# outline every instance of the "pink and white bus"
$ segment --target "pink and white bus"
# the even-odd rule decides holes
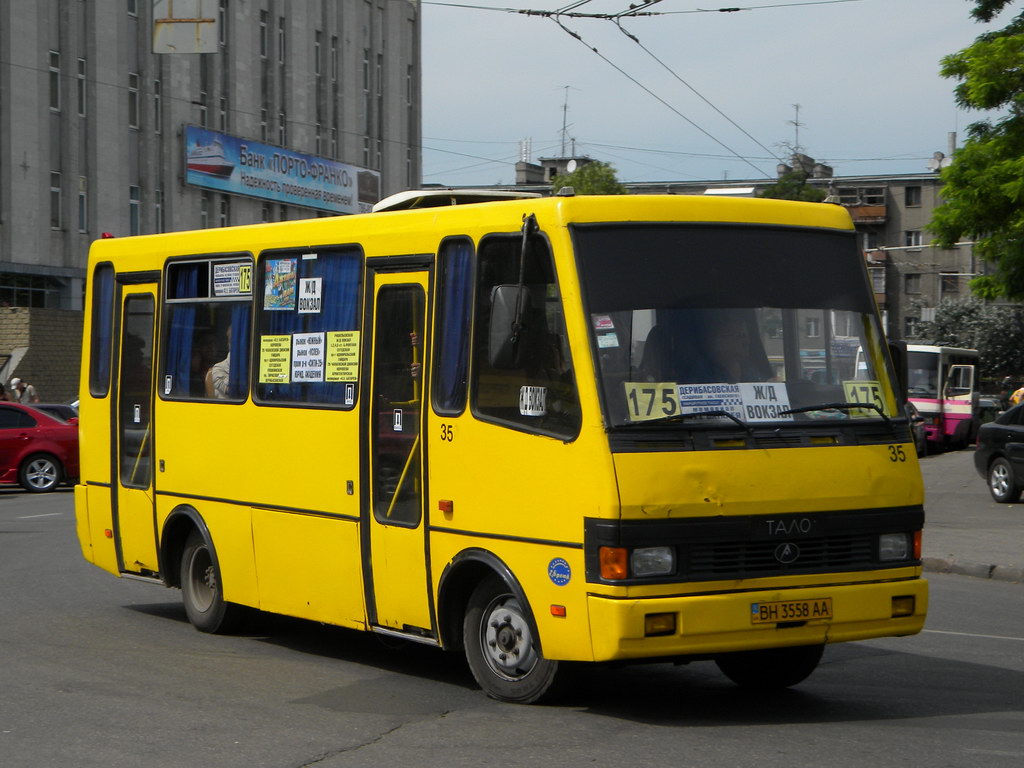
[[[929,446],[939,449],[964,447],[972,440],[977,429],[976,412],[978,350],[930,345],[907,345],[907,379],[909,400],[913,401],[924,421]]]

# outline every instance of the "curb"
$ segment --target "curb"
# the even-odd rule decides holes
[[[980,578],[1019,583],[1024,582],[1024,567],[992,564],[983,564],[951,558],[924,557],[922,562],[925,571],[963,575]]]

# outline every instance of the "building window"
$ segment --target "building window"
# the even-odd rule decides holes
[[[60,229],[62,225],[61,216],[61,172],[50,171],[50,224],[52,229]]]
[[[331,41],[331,48],[330,52],[331,60],[331,77],[333,81],[337,81],[338,77],[338,40],[337,36],[332,36]]]
[[[130,128],[138,129],[139,125],[139,75],[136,73],[129,73],[128,78],[128,123]]]
[[[286,51],[285,38],[285,17],[279,17],[278,22],[277,42],[278,52],[278,61],[283,67],[285,60]]]
[[[87,178],[83,176],[79,178],[78,201],[78,230],[81,234],[87,232],[88,228],[87,188]]]
[[[267,11],[260,11],[259,41],[259,54],[261,58],[266,58],[268,54],[268,34],[269,15]]]
[[[219,129],[223,132],[228,132],[228,116],[227,99],[224,95],[219,98],[218,117],[218,123]]]
[[[916,338],[918,329],[920,323],[920,319],[916,317],[905,317],[905,338]]]
[[[872,285],[873,292],[877,294],[884,294],[886,285],[885,276],[885,271],[883,267],[874,267],[869,269]]]
[[[219,0],[218,9],[218,24],[219,46],[227,46],[227,14],[226,12],[227,0]]]
[[[162,85],[160,80],[153,80],[153,106],[154,132],[158,134],[162,132]]]
[[[278,144],[283,147],[287,144],[286,116],[285,112],[281,111],[278,115]]]
[[[315,124],[315,154],[320,155],[322,154],[322,127],[320,123]]]
[[[227,195],[223,195],[219,202],[219,209],[218,218],[220,227],[228,227],[230,223],[230,199]]]
[[[127,11],[130,16],[138,16],[138,0],[127,0]]]
[[[209,193],[203,192],[200,196],[200,228],[204,229],[209,227],[209,201],[210,203]]]
[[[60,93],[60,60],[61,54],[57,51],[51,50],[49,53],[49,106],[52,111],[60,111],[61,106]]]
[[[960,291],[960,276],[957,274],[941,274],[941,292],[943,295],[950,294],[958,294]]]
[[[80,57],[77,61],[76,87],[77,93],[78,115],[83,117],[87,115],[86,96],[86,60]]]
[[[268,113],[266,108],[260,110],[260,135],[262,141],[266,141],[268,137]]]
[[[907,186],[905,189],[905,207],[921,207],[921,198],[922,188],[919,186]]]
[[[921,247],[923,243],[922,234],[921,230],[910,230],[904,232],[904,245],[907,247]]]
[[[271,215],[271,205],[266,203],[261,206],[261,223],[268,223],[272,220]]]
[[[322,40],[323,34],[320,30],[315,31],[314,46],[314,73],[317,77],[321,76],[322,72],[321,58],[322,54]]]
[[[141,234],[140,212],[141,204],[141,196],[140,187],[133,185],[129,187],[129,235],[137,235]]]
[[[369,167],[370,161],[370,138],[366,135],[363,139],[363,164],[365,167]]]
[[[338,157],[338,131],[336,127],[332,127],[330,130],[330,157],[337,159]]]
[[[161,233],[164,232],[163,194],[161,189],[154,190],[154,223],[157,233]]]
[[[916,294],[921,292],[921,274],[906,274],[904,277],[905,283],[904,285],[906,294]]]
[[[821,334],[821,320],[817,317],[806,317],[805,329],[807,338],[819,338]]]

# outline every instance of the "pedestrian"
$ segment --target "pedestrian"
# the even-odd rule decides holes
[[[1024,398],[1024,385],[1012,393],[1010,397],[1010,405],[1013,406],[1019,404]]]
[[[17,377],[11,379],[9,398],[14,401],[25,404],[36,403],[41,402],[34,386]]]

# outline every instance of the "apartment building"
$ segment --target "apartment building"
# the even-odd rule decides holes
[[[40,313],[67,313],[67,334],[80,319],[88,244],[106,234],[121,236],[360,212],[387,195],[420,184],[420,6],[413,0],[0,0],[0,374],[5,382],[14,374],[37,381],[59,375],[46,367],[59,352],[47,347],[53,324]],[[75,384],[60,383],[61,395]]]

